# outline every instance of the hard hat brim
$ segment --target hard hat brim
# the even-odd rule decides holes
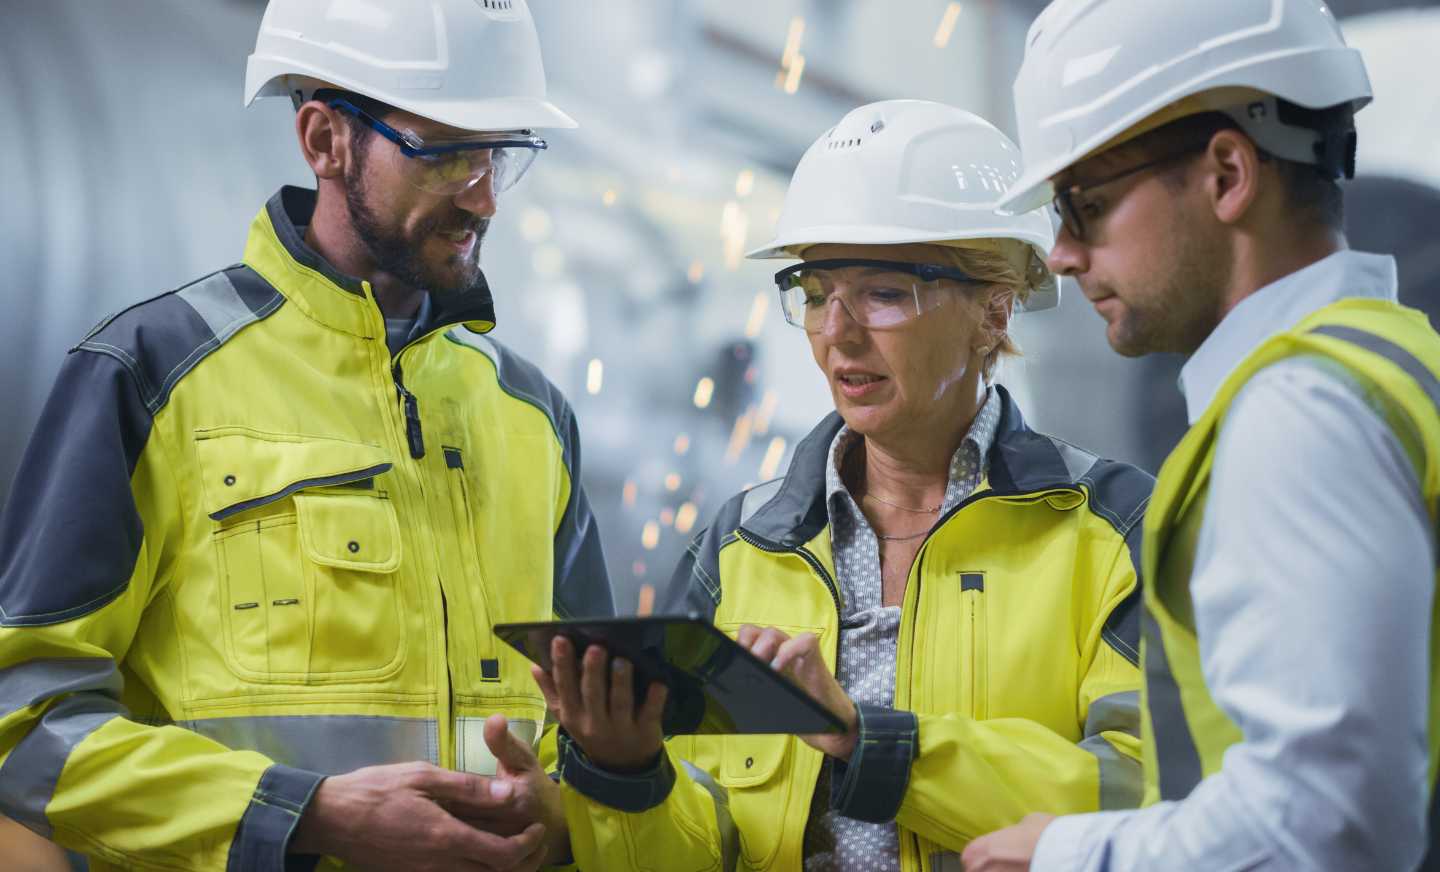
[[[766,244],[747,253],[747,259],[780,259],[797,257],[792,251],[795,247],[825,244],[879,245],[921,243],[940,243],[970,239],[1015,239],[1037,247],[1043,258],[1054,238],[1037,228],[1033,233],[1015,229],[1014,225],[1004,226],[998,222],[993,228],[980,228],[960,234],[953,233],[921,232],[912,227],[868,225],[864,226],[840,225],[808,227],[805,233],[779,237]]]
[[[458,129],[473,132],[486,132],[527,129],[572,129],[578,127],[577,122],[547,99],[517,96],[476,100],[428,100],[401,93],[385,93],[347,80],[342,76],[319,74],[276,74],[262,66],[275,66],[268,61],[263,65],[252,58],[245,102],[247,107],[257,98],[288,95],[286,80],[302,76],[307,79],[326,83],[338,88],[357,92],[394,107]]]

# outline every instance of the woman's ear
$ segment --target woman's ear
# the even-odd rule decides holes
[[[985,345],[988,351],[999,347],[1007,336],[1016,298],[1016,289],[1008,286],[996,285],[991,287],[986,301],[982,327]]]

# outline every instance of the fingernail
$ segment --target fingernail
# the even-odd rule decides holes
[[[490,784],[490,791],[492,798],[503,800],[509,798],[513,792],[513,786],[510,782],[502,780],[493,780]]]
[[[628,667],[627,661],[620,659],[616,659],[612,664],[612,671],[616,674],[621,674],[625,672]]]
[[[770,662],[770,666],[777,671],[780,669],[780,659],[777,657]]]

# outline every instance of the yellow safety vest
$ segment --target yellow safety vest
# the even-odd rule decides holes
[[[1440,486],[1440,341],[1423,313],[1387,301],[1348,298],[1321,309],[1290,330],[1270,339],[1249,355],[1223,383],[1211,404],[1163,465],[1145,522],[1142,573],[1146,579],[1142,625],[1143,737],[1146,766],[1145,803],[1184,799],[1204,778],[1220,770],[1225,751],[1243,739],[1240,730],[1213,700],[1202,673],[1190,584],[1220,426],[1233,399],[1256,372],[1282,359],[1300,355],[1317,356],[1344,368],[1368,402],[1391,427],[1419,474],[1425,501],[1434,516]],[[1440,655],[1440,635],[1431,639],[1430,776],[1433,782],[1440,743]]]

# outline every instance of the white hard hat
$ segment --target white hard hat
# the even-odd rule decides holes
[[[1217,0],[1159,3],[1154,0],[1054,0],[1030,26],[1024,60],[1014,86],[1018,127],[1027,170],[1003,200],[1002,209],[1021,211],[1040,205],[1054,196],[1050,178],[1163,110],[1188,100],[1190,111],[1227,111],[1259,146],[1283,158],[1335,168],[1346,164],[1344,130],[1337,144],[1310,119],[1285,117],[1338,107],[1352,113],[1370,101],[1371,90],[1361,53],[1346,46],[1337,22],[1321,0]],[[1284,100],[1293,106],[1243,99],[1246,93]],[[1353,130],[1348,141],[1349,163],[1353,169]]]
[[[1036,281],[1022,307],[1031,312],[1058,304],[1058,283],[1043,265],[1055,238],[1051,221],[1042,211],[1008,217],[994,212],[995,203],[1021,172],[1020,150],[997,128],[974,114],[940,103],[916,100],[895,100],[872,103],[852,111],[807,150],[792,176],[774,240],[747,255],[751,258],[795,258],[804,247],[825,243],[855,244],[958,243],[969,240],[1014,240],[1029,246],[1032,261],[1022,273]]]
[[[576,122],[546,99],[546,82],[537,34],[526,0],[271,0],[264,14],[253,54],[248,59],[245,104],[261,96],[309,96],[316,87],[330,86],[360,94],[442,124],[472,132],[575,127]]]

